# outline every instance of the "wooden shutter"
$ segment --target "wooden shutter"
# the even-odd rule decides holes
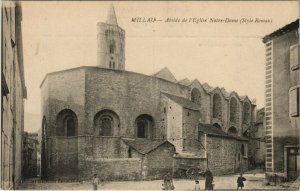
[[[289,96],[289,108],[290,116],[294,117],[295,116],[299,116],[299,103],[300,105],[299,100],[299,87],[294,87],[290,89]]]
[[[299,62],[298,58],[299,52],[299,47],[298,49],[299,45],[297,44],[290,47],[290,66],[291,70],[295,70],[295,69],[299,68]]]

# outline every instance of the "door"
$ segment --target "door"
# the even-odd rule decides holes
[[[288,151],[287,155],[288,154],[287,158],[288,166],[287,171],[288,179],[289,181],[293,181],[297,179],[299,177],[300,165],[300,161],[299,148],[289,148]]]

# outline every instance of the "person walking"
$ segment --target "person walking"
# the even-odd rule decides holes
[[[203,176],[205,176],[205,190],[213,190],[213,185],[214,187],[213,182],[213,176],[212,172],[208,169],[204,172]]]
[[[244,178],[242,173],[240,173],[240,175],[237,180],[237,191],[240,187],[242,191],[243,188],[244,186],[244,183],[242,182],[246,181],[246,178]]]
[[[93,181],[93,186],[94,190],[97,190],[97,187],[100,182],[99,177],[98,179],[97,174],[94,174]]]
[[[168,172],[164,177],[164,186],[165,190],[174,190],[175,186],[174,188],[172,177],[170,173]]]

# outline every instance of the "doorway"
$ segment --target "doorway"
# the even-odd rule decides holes
[[[296,180],[299,176],[300,166],[300,157],[299,148],[295,147],[292,147],[287,149],[287,175],[288,181],[292,181]]]

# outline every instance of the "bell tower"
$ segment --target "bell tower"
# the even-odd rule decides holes
[[[125,32],[122,28],[118,26],[117,20],[114,8],[112,4],[111,5],[108,14],[106,22],[98,22],[97,27],[97,43],[98,47],[97,54],[97,64],[99,67],[106,68],[121,70],[125,70]]]

